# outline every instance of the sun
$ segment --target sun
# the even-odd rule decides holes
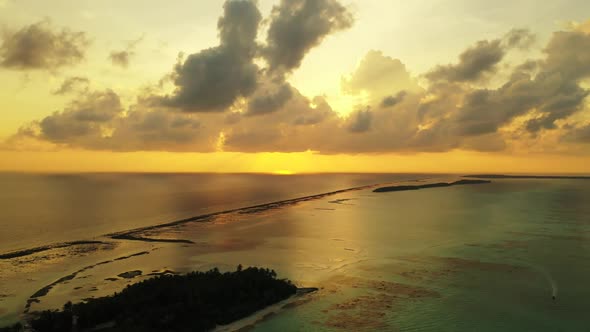
[[[294,171],[288,170],[277,170],[273,172],[273,174],[280,175],[294,175],[295,173]]]

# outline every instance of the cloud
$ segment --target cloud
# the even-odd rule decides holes
[[[110,137],[101,138],[101,149],[107,149],[117,151],[157,150],[162,151],[200,151],[209,152],[215,150],[216,133],[210,131],[207,127],[212,122],[206,123],[193,114],[181,113],[174,113],[160,109],[151,109],[143,105],[137,105],[124,117],[119,118],[114,121]]]
[[[355,95],[365,92],[369,94],[370,102],[374,104],[380,103],[386,98],[403,91],[417,91],[421,89],[407,70],[405,66],[399,59],[395,59],[385,55],[380,51],[371,50],[367,53],[354,72],[341,80],[341,88],[344,93]]]
[[[257,47],[256,40],[258,30],[262,17],[256,5],[256,1],[244,0],[231,0],[224,3],[224,15],[218,19],[218,28],[221,45],[230,48],[248,58],[253,57]]]
[[[189,112],[223,112],[239,98],[248,96],[256,90],[258,66],[221,48],[212,48],[188,57],[186,61],[176,66],[174,82],[177,88],[174,94],[163,99],[162,105],[180,109]]]
[[[562,141],[568,143],[577,143],[590,144],[590,124],[583,125],[571,128],[562,138]]]
[[[361,110],[354,113],[349,117],[350,122],[347,126],[347,128],[350,132],[359,133],[365,132],[370,130],[371,124],[372,119],[373,115],[370,109],[365,110]]]
[[[537,72],[534,76],[529,72],[523,72],[523,66],[518,66],[509,80],[500,88],[493,90],[473,90],[467,94],[465,103],[458,111],[456,117],[457,123],[462,126],[461,133],[468,135],[475,135],[494,132],[500,127],[507,124],[519,116],[528,115],[532,118],[526,122],[525,129],[532,134],[544,129],[557,129],[557,122],[583,109],[585,99],[589,92],[580,84],[581,80],[590,76],[590,35],[576,31],[563,31],[554,33],[545,50],[546,58],[540,61],[534,62]],[[528,61],[524,65],[529,67],[532,62]]]
[[[246,100],[247,114],[252,115],[273,112],[284,105],[291,96],[291,87],[286,81],[286,74],[298,66],[305,55],[311,48],[320,44],[324,37],[333,32],[349,27],[352,23],[352,17],[347,9],[334,0],[309,1],[305,0],[282,0],[279,6],[275,6],[270,18],[270,25],[266,45],[259,45],[256,40],[262,17],[254,0],[231,0],[225,2],[223,15],[218,21],[220,45],[188,56],[186,60],[180,59],[172,75],[175,90],[173,94],[159,98],[161,105],[189,112],[223,112],[234,106],[237,101]],[[268,61],[268,68],[259,68],[256,61],[261,55]]]
[[[31,139],[35,139],[63,146],[78,148],[118,151],[156,150],[169,151],[213,151],[215,138],[211,131],[207,132],[207,127],[216,121],[210,121],[206,124],[192,114],[174,113],[160,109],[154,109],[140,103],[133,105],[125,110],[118,95],[110,89],[103,91],[87,91],[76,96],[64,109],[22,127],[8,141],[18,146],[19,142]]]
[[[123,107],[117,95],[110,90],[81,92],[62,110],[21,128],[15,137],[26,137],[71,147],[120,151],[152,150],[183,151],[295,152],[309,150],[327,154],[340,153],[439,152],[457,149],[489,152],[516,149],[522,146],[545,151],[569,151],[571,146],[590,143],[590,133],[587,83],[590,76],[590,34],[580,29],[560,31],[553,34],[540,56],[504,67],[507,72],[493,76],[508,50],[530,46],[532,35],[525,30],[512,30],[499,38],[479,42],[461,54],[459,63],[448,67],[451,71],[442,76],[423,75],[420,86],[401,61],[377,51],[369,51],[350,74],[342,78],[341,87],[344,94],[366,96],[355,112],[344,116],[334,110],[324,96],[307,97],[288,82],[288,73],[259,68],[257,33],[261,17],[252,1],[227,1],[218,24],[220,44],[180,60],[175,70],[175,93],[163,98],[147,92],[127,107]],[[68,85],[85,84],[72,78],[63,90],[81,91]],[[492,85],[480,79],[488,76],[494,79]],[[440,65],[427,73],[440,71]]]
[[[262,50],[271,71],[284,71],[288,72],[299,67],[306,53],[314,47],[319,45],[326,36],[337,31],[350,28],[354,21],[352,13],[345,7],[335,0],[281,0],[279,5],[273,7],[270,19],[270,24],[266,41],[268,45]]]
[[[543,129],[556,129],[555,122],[569,116],[577,111],[586,94],[580,87],[574,84],[564,82],[560,77],[547,73],[540,73],[535,78],[527,75],[512,79],[497,89],[470,89],[454,97],[457,100],[462,99],[462,103],[457,107],[448,108],[438,126],[447,126],[452,130],[451,134],[461,137],[472,137],[496,133],[503,127],[507,126],[520,117],[530,117],[525,123],[525,129],[530,132],[537,132]]]
[[[122,50],[124,51],[112,51],[109,56],[109,58],[111,61],[113,65],[118,66],[125,68],[129,67],[129,60],[132,54],[133,53],[127,50]]]
[[[508,32],[504,37],[503,41],[507,48],[513,48],[526,49],[530,47],[536,40],[536,36],[526,29],[513,29]]]
[[[188,56],[184,62],[179,62],[176,66],[172,77],[176,88],[173,94],[165,97],[161,101],[163,105],[189,112],[220,112],[225,110],[230,106],[240,97],[246,97],[250,95],[256,90],[259,67],[253,62],[257,46],[255,40],[260,22],[262,18],[255,2],[246,0],[235,0],[224,3],[224,13],[218,22],[220,45]]]
[[[109,55],[109,59],[113,65],[118,66],[123,68],[127,68],[129,66],[131,58],[135,55],[135,49],[138,44],[144,39],[144,35],[138,39],[134,40],[128,42],[126,47],[124,50],[116,51],[112,51]]]
[[[286,152],[303,151],[317,147],[317,140],[337,131],[340,123],[338,115],[330,106],[323,97],[316,97],[311,100],[292,87],[292,95],[282,108],[274,112],[251,116],[244,114],[233,114],[231,123],[225,123],[221,130],[224,134],[225,139],[221,148],[225,151],[262,152],[282,151]]]
[[[543,129],[553,129],[557,128],[557,121],[565,119],[583,109],[585,99],[588,95],[589,91],[574,83],[570,82],[562,82],[563,85],[558,88],[555,86],[555,93],[551,96],[545,96],[544,100],[538,107],[537,112],[538,114],[536,118],[529,120],[526,124],[526,128],[529,132],[534,133],[538,132]]]
[[[62,111],[57,111],[50,115],[35,123],[39,128],[39,138],[55,143],[61,143],[71,145],[75,145],[88,141],[92,141],[97,137],[101,137],[104,130],[114,118],[121,115],[123,111],[119,96],[109,89],[105,91],[86,93],[70,102]]]
[[[491,40],[483,40],[479,41],[473,46],[467,49],[459,55],[459,63],[439,66],[425,75],[429,80],[445,80],[453,82],[469,82],[481,79],[484,75],[494,73],[498,64],[503,60],[508,50],[512,48],[526,49],[534,42],[535,36],[526,29],[512,29],[502,38]]]
[[[18,30],[5,32],[2,38],[2,44],[0,47],[0,66],[10,69],[21,70],[48,70],[52,71],[62,67],[74,65],[80,62],[85,58],[85,54],[89,41],[84,32],[77,32],[64,28],[58,31],[52,25],[49,21],[42,21],[23,27]]]
[[[105,122],[91,121],[74,121],[81,111],[75,111],[70,107],[23,128],[38,127],[44,122],[46,128],[37,132],[23,129],[21,133],[36,133],[29,136],[59,144],[92,149],[130,150],[141,149],[164,149],[174,151],[211,151],[220,147],[230,149],[256,149],[255,142],[263,149],[269,149],[268,142],[276,142],[268,138],[274,137],[284,141],[282,148],[296,150],[304,146],[288,138],[288,128],[294,128],[296,133],[311,130],[326,122],[336,123],[337,115],[321,96],[310,100],[303,96],[286,81],[286,73],[273,73],[255,64],[260,46],[256,41],[259,26],[262,19],[254,1],[231,0],[225,2],[223,16],[218,20],[219,45],[188,56],[180,58],[171,76],[175,89],[174,93],[163,97],[153,93],[154,89],[141,95],[137,103]],[[65,92],[80,81],[70,80],[63,84]],[[215,114],[229,109],[235,110],[225,116]],[[327,2],[323,5],[335,6],[335,2]],[[185,111],[176,114],[175,110]],[[81,100],[81,95],[74,100]]]
[[[578,30],[572,31],[561,31],[555,32],[544,50],[547,56],[543,64],[546,71],[558,73],[559,72],[562,76],[572,80],[577,80],[590,77],[590,53],[587,52],[590,50],[590,33]]]
[[[272,87],[264,90],[261,89],[254,95],[250,99],[248,103],[247,112],[248,115],[255,115],[273,112],[281,109],[292,96],[293,93],[291,87],[288,83],[282,83],[281,85]]]
[[[84,91],[88,89],[89,81],[86,77],[76,76],[68,77],[62,82],[59,88],[52,92],[52,94],[59,95],[64,95],[73,92],[80,91]]]
[[[395,95],[388,96],[384,98],[383,99],[381,103],[381,107],[391,107],[401,102],[407,93],[406,91],[400,91],[394,96]]]
[[[504,58],[505,52],[500,40],[487,41],[483,40],[477,42],[474,46],[461,53],[458,64],[439,66],[425,76],[431,80],[444,80],[460,82],[467,81],[472,81],[480,79],[484,74],[494,72],[498,63]]]
[[[333,110],[324,97],[318,96],[315,97],[311,100],[303,99],[301,95],[298,100],[299,106],[296,107],[301,111],[294,115],[294,118],[291,123],[296,126],[315,126],[323,122],[329,122],[333,123],[338,117],[337,113]]]

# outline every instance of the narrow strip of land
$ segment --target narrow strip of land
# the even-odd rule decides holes
[[[175,243],[179,243],[194,244],[194,242],[190,240],[182,239],[175,239],[159,238],[155,238],[140,236],[129,234],[122,234],[120,235],[116,235],[111,237],[111,238],[121,240],[139,241],[146,242],[152,242]]]
[[[473,178],[496,179],[567,179],[586,180],[590,180],[590,176],[582,176],[574,175],[570,176],[552,175],[514,175],[492,174],[477,174],[473,175],[467,175],[462,177],[469,178]]]
[[[192,244],[192,241],[183,239],[167,239],[144,237],[136,234],[152,230],[180,225],[185,223],[194,222],[205,222],[210,221],[215,217],[232,213],[249,214],[258,213],[274,209],[278,209],[286,206],[293,205],[306,201],[315,200],[329,196],[347,192],[373,188],[381,184],[375,184],[343,189],[324,193],[268,203],[245,207],[210,213],[174,221],[161,224],[154,225],[103,235],[112,239],[119,240],[141,241],[148,242],[170,242]],[[109,242],[97,241],[72,241],[70,242],[56,243],[37,247],[4,253],[0,253],[0,260],[12,259],[30,255],[48,250],[64,248],[78,245],[99,244],[105,244]]]
[[[381,187],[372,191],[380,193],[384,192],[390,192],[403,191],[424,189],[431,188],[447,187],[460,185],[464,185],[485,184],[492,182],[488,180],[468,180],[464,179],[449,183],[445,182],[432,183],[420,185],[405,185],[395,186]]]
[[[335,191],[290,199],[251,206],[227,210],[206,214],[160,224],[133,229],[115,233],[107,234],[109,238],[153,242],[162,242],[155,239],[142,237],[135,234],[158,229],[176,226],[191,222],[205,222],[213,220],[213,218],[220,216],[234,213],[243,214],[250,214],[259,213],[301,203],[306,201],[317,200],[326,197],[343,193],[374,188],[381,184],[374,184],[344,189]],[[174,242],[183,242],[187,240],[178,240]]]
[[[72,241],[68,242],[58,243],[42,246],[26,249],[0,254],[0,259],[2,260],[16,258],[26,256],[37,253],[53,249],[67,248],[73,246],[95,244],[107,244],[107,242],[99,241]]]

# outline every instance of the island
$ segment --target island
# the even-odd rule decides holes
[[[131,331],[143,332],[170,331],[209,331],[220,325],[225,325],[246,317],[266,307],[286,299],[296,294],[298,290],[288,279],[278,279],[275,271],[263,268],[238,266],[237,271],[221,273],[217,268],[204,272],[193,272],[183,275],[165,274],[130,285],[120,292],[110,296],[93,299],[88,299],[84,302],[73,304],[69,302],[60,310],[31,313],[27,323],[34,331],[43,332],[101,331],[108,332]],[[12,332],[23,331],[23,324],[19,323],[11,327],[0,328],[0,332]]]
[[[467,178],[502,179],[564,179],[585,180],[590,180],[590,176],[574,175],[514,175],[491,174],[477,174],[473,175],[467,175],[463,177]]]
[[[445,182],[432,183],[419,185],[403,185],[383,187],[377,188],[372,191],[379,193],[385,192],[393,192],[400,191],[415,190],[431,188],[446,187],[460,185],[464,185],[483,184],[492,183],[488,180],[480,180],[464,179],[449,183]]]

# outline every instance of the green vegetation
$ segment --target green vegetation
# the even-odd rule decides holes
[[[245,317],[267,306],[287,298],[296,293],[297,288],[289,281],[277,279],[274,270],[251,267],[243,270],[240,265],[235,272],[220,273],[217,268],[206,272],[193,272],[186,275],[162,275],[127,287],[120,293],[116,293],[112,296],[94,299],[86,303],[72,304],[68,302],[61,311],[45,311],[40,313],[38,317],[30,321],[31,326],[38,332],[68,332],[73,330],[72,321],[77,319],[77,330],[82,330],[100,325],[107,327],[99,331],[159,331],[205,331],[213,329],[217,325],[223,325]]]

